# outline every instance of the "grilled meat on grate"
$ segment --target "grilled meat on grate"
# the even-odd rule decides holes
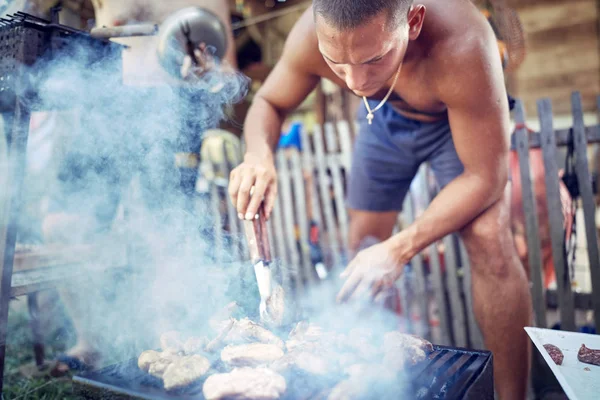
[[[230,345],[226,346],[221,353],[221,359],[225,364],[233,367],[256,366],[268,364],[277,360],[284,356],[283,350],[279,347],[273,344],[255,343],[250,343],[252,344]]]
[[[287,386],[284,377],[273,371],[267,368],[262,367],[258,368],[237,368],[229,373],[215,374],[208,377],[203,386],[203,394],[207,400],[235,399],[262,400],[279,399],[286,390]]]
[[[203,377],[208,371],[211,365],[210,361],[204,357],[199,355],[183,356],[167,366],[167,367],[162,376],[165,390],[171,390],[188,386]]]

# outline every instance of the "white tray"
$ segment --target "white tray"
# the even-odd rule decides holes
[[[580,362],[577,358],[578,351],[583,343],[590,349],[600,349],[600,335],[595,335],[529,327],[524,328],[548,364],[570,400],[596,400],[600,399],[600,366],[596,366]],[[562,352],[564,356],[562,365],[556,365],[543,346],[545,344],[552,344],[558,347]]]

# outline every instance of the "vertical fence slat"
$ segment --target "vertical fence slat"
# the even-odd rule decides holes
[[[449,346],[453,344],[452,335],[452,327],[450,323],[450,318],[448,314],[448,305],[446,298],[445,283],[441,268],[437,243],[433,243],[428,247],[430,268],[431,274],[431,283],[438,309],[440,320],[440,329],[441,333],[440,344]],[[424,201],[427,205],[431,202],[431,198],[429,190],[429,185],[426,184],[423,196]],[[427,183],[427,175],[424,178]]]
[[[329,170],[330,168],[333,183],[334,195],[339,226],[344,252],[349,248],[348,237],[348,217],[344,199],[343,181],[341,171],[341,157],[339,157],[337,142],[336,141],[334,127],[329,123],[325,125],[325,132],[328,151],[327,157],[329,162]]]
[[[291,179],[289,171],[289,166],[287,158],[284,152],[278,151],[276,156],[277,158],[280,193],[280,203],[283,213],[283,221],[284,235],[287,242],[287,246],[290,256],[290,272],[294,278],[294,282],[298,290],[302,291],[302,280],[299,273],[300,269],[300,258],[296,244],[295,223],[294,216],[292,192],[290,183]]]
[[[235,260],[241,259],[240,248],[239,244],[240,240],[238,225],[237,213],[226,191],[225,196],[225,200],[227,212],[227,216],[231,239],[231,250],[232,258]],[[222,153],[222,159],[218,166],[218,170],[227,181],[231,170],[228,160],[226,142],[223,140]]]
[[[317,191],[315,177],[315,167],[312,147],[310,139],[306,130],[301,128],[302,152],[303,169],[310,175],[310,179],[307,183],[306,190],[309,194],[311,209],[311,219],[322,229],[321,209],[320,211],[319,202],[317,196]]]
[[[278,195],[271,217],[273,229],[278,256],[277,262],[282,281],[282,285],[287,293],[291,288],[291,280],[289,267],[291,263],[289,255],[286,248],[285,236],[283,226],[282,208],[281,195]]]
[[[598,246],[598,238],[595,223],[596,214],[595,201],[591,181],[591,176],[588,168],[587,145],[588,145],[584,126],[582,105],[580,94],[577,92],[572,94],[573,133],[574,149],[576,162],[575,167],[581,198],[584,213],[585,229],[588,256],[592,287],[592,302],[594,310],[594,314],[596,331],[600,333],[600,256]]]
[[[333,264],[338,268],[341,264],[341,257],[339,251],[339,246],[337,238],[337,227],[335,223],[334,216],[332,208],[331,199],[329,195],[330,192],[326,170],[326,162],[323,145],[323,136],[321,128],[319,125],[315,125],[314,134],[315,157],[317,166],[318,178],[324,216],[326,223],[326,228],[329,238],[329,250],[331,251]]]
[[[449,235],[444,238],[444,255],[447,277],[448,290],[449,294],[455,343],[456,346],[461,347],[466,347],[467,345],[466,324],[463,305],[460,295],[461,291],[460,289],[456,255],[454,245],[454,239],[452,235]]]
[[[468,254],[462,240],[459,240],[460,251],[463,273],[463,288],[465,295],[469,333],[470,344],[472,348],[483,350],[485,347],[482,334],[476,321],[473,306],[471,269]]]
[[[556,152],[556,141],[553,126],[552,106],[549,99],[544,99],[537,102],[541,131],[540,131],[545,173],[546,195],[552,247],[552,253],[556,272],[558,301],[561,319],[561,329],[571,331],[575,330],[574,300],[571,288],[571,282],[566,262],[564,242],[565,236],[564,232],[562,206],[560,199],[559,179]]]
[[[349,173],[351,167],[352,157],[352,140],[351,136],[350,127],[347,121],[340,121],[337,125],[338,129],[342,161],[347,174]]]
[[[304,183],[304,179],[300,155],[297,150],[291,150],[290,157],[292,174],[295,200],[295,206],[299,235],[302,272],[299,276],[307,282],[310,282],[313,275],[310,255],[309,240],[309,222],[307,216],[306,199],[307,201]]]
[[[515,145],[518,154],[522,192],[522,202],[525,219],[525,225],[527,242],[529,267],[532,284],[532,293],[534,310],[537,326],[543,328],[547,328],[546,311],[546,306],[542,275],[543,268],[541,254],[541,243],[539,233],[539,227],[537,207],[535,201],[530,172],[529,151],[529,142],[528,133],[525,125],[525,114],[523,105],[521,101],[517,99],[515,110],[515,123],[522,125],[514,132]]]
[[[223,245],[222,224],[220,209],[220,200],[219,189],[217,184],[218,180],[216,174],[216,170],[215,166],[211,160],[206,160],[207,169],[209,174],[212,175],[212,180],[209,181],[209,190],[210,200],[214,222],[214,238],[215,242],[214,249],[214,255],[216,262],[222,262]]]
[[[413,268],[415,279],[415,289],[414,294],[418,303],[420,316],[420,322],[418,326],[417,334],[422,336],[431,341],[431,336],[428,301],[428,294],[426,287],[423,264],[423,259],[421,254],[417,254],[411,261]],[[414,199],[410,190],[405,203],[406,220],[408,224],[412,224],[415,219],[415,210]],[[410,310],[407,310],[409,318],[410,318]]]

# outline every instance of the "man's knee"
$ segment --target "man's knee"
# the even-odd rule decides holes
[[[510,229],[509,220],[509,211],[506,199],[502,199],[492,206],[466,226],[460,232],[471,262],[471,267],[474,274],[480,273],[500,277],[507,276],[511,263],[509,259],[515,257],[515,249]]]
[[[349,214],[350,218],[349,247],[350,254],[354,254],[359,251],[385,240],[390,237],[397,218],[397,212],[389,212],[381,213],[362,211],[350,210]]]

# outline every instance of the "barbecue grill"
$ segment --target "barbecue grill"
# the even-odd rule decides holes
[[[409,370],[406,379],[407,385],[397,385],[406,389],[406,393],[387,393],[387,397],[407,399],[469,399],[485,400],[494,398],[492,355],[487,351],[475,351],[443,346],[434,346],[434,351],[427,360]],[[137,358],[95,371],[86,372],[73,378],[73,386],[76,394],[88,399],[122,399],[175,400],[203,399],[202,390],[203,380],[177,392],[165,392],[160,380],[140,370],[137,365]],[[333,386],[330,379],[326,380],[320,385],[311,380],[308,385],[288,379],[288,389],[283,399],[315,399],[326,398],[329,391]],[[383,399],[382,394],[375,389],[373,399]],[[298,381],[303,380],[298,376]]]

